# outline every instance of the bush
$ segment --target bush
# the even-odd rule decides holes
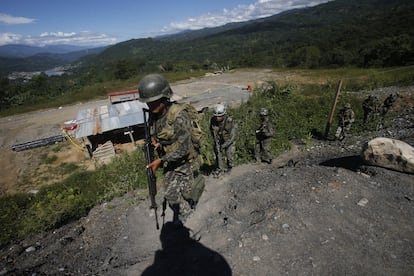
[[[36,195],[20,193],[14,195],[2,196],[0,206],[0,220],[1,224],[0,245],[3,245],[14,240],[25,237],[30,234],[52,229],[60,226],[86,215],[92,207],[101,202],[111,199],[116,196],[120,196],[137,188],[146,188],[145,164],[142,151],[137,150],[131,154],[126,154],[120,157],[115,158],[111,164],[100,167],[96,171],[76,173],[70,176],[60,183],[43,187]]]
[[[328,118],[330,105],[334,96],[334,91],[328,86],[323,87],[314,85],[300,86],[284,85],[280,86],[274,82],[269,82],[267,86],[255,90],[253,94],[247,102],[242,103],[240,107],[230,110],[229,113],[239,122],[240,128],[239,135],[236,143],[236,156],[238,164],[250,161],[254,159],[255,131],[260,124],[259,117],[259,112],[260,108],[266,108],[270,111],[269,120],[274,123],[275,135],[272,141],[271,150],[275,156],[290,148],[290,140],[297,140],[308,141],[310,136],[320,136],[325,127]],[[308,91],[315,91],[309,94]]]

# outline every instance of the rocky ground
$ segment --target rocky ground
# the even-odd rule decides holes
[[[293,142],[291,150],[280,155],[270,165],[253,163],[236,166],[231,172],[218,179],[206,176],[206,188],[195,211],[182,228],[170,225],[171,213],[168,209],[164,222],[160,217],[161,230],[156,230],[154,211],[149,209],[149,201],[138,201],[134,192],[93,208],[87,216],[53,231],[37,235],[0,249],[0,275],[352,275],[414,275],[414,175],[363,164],[359,156],[362,145],[374,137],[379,136],[400,139],[414,146],[414,110],[410,109],[403,112],[379,132],[366,132],[342,142],[315,140],[309,145]]]

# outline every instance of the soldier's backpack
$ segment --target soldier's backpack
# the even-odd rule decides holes
[[[191,132],[191,136],[193,147],[190,147],[190,157],[194,162],[193,166],[195,171],[194,172],[194,181],[192,184],[191,193],[183,195],[190,204],[192,209],[194,209],[198,202],[204,190],[205,184],[205,180],[203,175],[199,173],[199,163],[200,161],[199,156],[202,145],[206,145],[206,137],[205,133],[202,129],[200,123],[200,115],[194,107],[188,103],[184,103],[182,104],[173,104],[170,108],[167,117],[168,124],[172,125],[175,120],[177,116],[182,110],[186,110],[191,120],[192,128]]]
[[[191,120],[192,128],[191,133],[191,137],[193,146],[190,150],[190,159],[197,159],[199,155],[202,146],[206,144],[206,137],[205,133],[202,129],[200,123],[200,115],[196,109],[192,105],[187,103],[176,104],[178,103],[171,105],[170,109],[167,116],[168,124],[171,125],[175,120],[177,116],[182,110],[186,110]]]

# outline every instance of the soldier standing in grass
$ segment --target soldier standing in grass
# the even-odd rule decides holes
[[[265,162],[271,164],[272,160],[272,156],[270,150],[270,146],[272,138],[274,134],[273,125],[269,122],[268,115],[268,110],[265,108],[260,108],[260,127],[256,131],[255,157],[257,162]]]
[[[370,120],[375,118],[379,114],[380,102],[378,97],[373,95],[369,95],[363,102],[362,106],[363,106],[364,115],[363,122],[364,124],[368,122]]]
[[[383,105],[381,110],[381,114],[382,120],[383,120],[385,116],[392,107],[396,101],[397,99],[397,95],[393,93],[392,93],[384,100]]]
[[[355,121],[355,116],[354,112],[351,108],[351,105],[348,103],[346,103],[343,108],[339,111],[338,116],[338,127],[335,136],[336,140],[340,140],[341,141],[346,137],[349,132],[353,122]]]
[[[192,162],[190,155],[193,146],[191,136],[191,120],[187,111],[183,109],[173,116],[170,116],[173,110],[177,110],[176,106],[179,105],[170,100],[173,94],[169,84],[160,74],[150,74],[141,79],[138,85],[139,100],[146,103],[149,107],[150,115],[151,134],[152,144],[157,152],[159,157],[146,166],[155,173],[161,166],[163,168],[164,182],[164,198],[172,210],[174,223],[184,223],[187,218],[192,212],[193,203],[190,197],[193,183],[195,170],[192,166]],[[168,120],[173,117],[173,121]]]
[[[215,176],[220,176],[224,172],[229,172],[234,165],[235,145],[236,138],[238,130],[238,124],[234,121],[232,117],[228,116],[226,110],[225,106],[222,104],[217,104],[214,108],[213,112],[213,116],[210,121],[210,132],[213,138],[214,146],[214,152],[215,156],[216,164]],[[227,162],[227,168],[224,168],[222,154],[224,152]]]

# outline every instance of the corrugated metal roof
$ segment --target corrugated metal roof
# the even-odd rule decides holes
[[[144,123],[142,108],[148,108],[146,104],[136,100],[135,101],[131,101],[114,104],[110,104],[87,109],[79,111],[76,117],[77,127],[75,131],[75,137],[78,138],[86,137],[92,135],[101,134],[108,131]]]

